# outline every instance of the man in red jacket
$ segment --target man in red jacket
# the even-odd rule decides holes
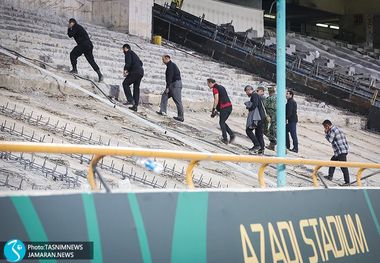
[[[219,121],[220,127],[222,131],[222,142],[227,145],[228,143],[232,143],[235,139],[236,136],[226,123],[226,119],[227,120],[232,111],[232,104],[228,96],[226,89],[222,86],[217,84],[215,80],[211,78],[207,79],[207,84],[209,88],[213,90],[213,94],[214,98],[213,107],[211,116],[213,119],[216,115],[216,112],[219,111],[220,116]],[[230,136],[230,141],[227,140],[227,132]]]

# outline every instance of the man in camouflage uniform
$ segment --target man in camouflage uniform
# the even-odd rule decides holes
[[[277,97],[275,93],[275,88],[271,86],[272,87],[268,87],[268,91],[269,95],[267,98],[263,99],[263,102],[267,113],[270,117],[271,119],[269,129],[268,126],[269,124],[266,120],[263,128],[263,132],[266,137],[270,140],[270,144],[267,148],[270,150],[274,150],[277,142],[276,140],[277,132],[277,124],[276,120],[277,114]]]
[[[258,93],[262,100],[263,105],[266,112],[265,102],[266,100],[267,99],[265,95],[264,96],[265,88],[263,86],[259,85],[256,92]],[[267,132],[268,128],[268,124],[266,120],[265,121],[263,124],[263,134],[265,135]]]

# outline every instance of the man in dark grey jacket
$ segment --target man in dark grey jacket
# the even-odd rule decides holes
[[[77,46],[71,51],[70,56],[71,63],[73,68],[70,73],[78,74],[77,67],[77,58],[84,54],[87,60],[91,66],[96,72],[98,74],[99,82],[103,80],[103,76],[101,73],[99,68],[94,59],[93,54],[93,45],[85,29],[81,25],[77,24],[75,19],[71,18],[69,21],[68,30],[68,35],[71,39],[73,36],[77,44]]]
[[[163,55],[162,59],[163,63],[167,66],[166,73],[166,88],[162,95],[160,109],[161,110],[155,113],[162,115],[166,115],[168,99],[172,97],[175,104],[176,104],[178,116],[173,118],[178,121],[183,122],[184,120],[184,111],[181,98],[182,84],[181,78],[180,71],[177,65],[172,62],[169,55]]]
[[[264,153],[265,145],[263,135],[263,125],[265,121],[265,114],[261,97],[258,93],[254,91],[253,86],[248,85],[243,89],[250,98],[250,101],[245,103],[246,107],[249,112],[246,127],[246,134],[251,140],[254,145],[249,150],[255,153],[262,154]],[[252,117],[250,116],[255,114],[256,110],[258,114],[258,118],[253,122],[251,121]],[[254,135],[253,130],[256,130]]]
[[[127,99],[125,105],[134,104],[128,108],[136,112],[138,106],[140,94],[140,84],[144,74],[143,64],[135,52],[132,51],[130,45],[124,43],[123,47],[123,51],[125,55],[125,63],[123,75],[126,77],[123,82],[123,87],[125,95]],[[131,84],[133,84],[133,97],[132,95],[130,87]]]
[[[298,153],[298,141],[296,127],[298,121],[297,108],[297,104],[295,100],[293,99],[294,93],[292,90],[287,90],[286,93],[286,97],[287,101],[286,106],[286,148],[293,152]],[[289,132],[291,136],[293,141],[293,147],[294,148],[290,149],[290,143]]]

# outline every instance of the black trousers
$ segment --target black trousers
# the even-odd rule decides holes
[[[249,138],[250,138],[254,145],[254,147],[256,146],[260,146],[260,150],[264,150],[265,146],[263,135],[263,128],[264,120],[260,120],[257,127],[255,130],[255,134],[253,134],[253,130],[248,128],[246,128],[246,133]]]
[[[134,105],[138,106],[140,94],[140,86],[141,80],[143,76],[138,74],[131,73],[127,75],[123,82],[123,86],[124,92],[128,102],[134,102]],[[130,87],[131,84],[133,84],[133,97],[132,95]]]
[[[93,54],[93,47],[92,42],[88,40],[88,41],[83,42],[75,47],[74,48],[71,52],[70,54],[70,58],[71,62],[73,68],[76,69],[77,63],[77,58],[84,54],[86,59],[94,70],[98,72],[99,68],[94,59]]]
[[[347,153],[343,153],[336,156],[334,155],[331,159],[331,161],[339,161],[346,162],[347,160]],[[342,172],[343,172],[345,183],[349,183],[350,181],[348,168],[346,167],[341,167]],[[335,167],[330,167],[329,170],[329,177],[331,177],[332,178],[335,171]]]
[[[289,132],[293,141],[293,149],[298,151],[298,145],[297,128],[297,123],[291,122],[293,123],[290,123],[286,124],[286,145],[287,149],[290,149],[290,143]]]
[[[234,135],[233,131],[232,131],[226,123],[226,121],[230,115],[232,111],[232,106],[228,106],[228,107],[221,109],[219,114],[220,114],[219,122],[222,133],[223,140],[227,140],[227,133],[231,136],[233,137]]]

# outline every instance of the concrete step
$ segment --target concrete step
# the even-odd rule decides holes
[[[206,79],[212,77],[229,90],[230,96],[237,100],[246,99],[243,89],[246,84],[255,85],[251,74],[240,72],[224,64],[205,59],[199,59],[191,55],[167,46],[159,46],[144,42],[138,38],[121,33],[108,30],[104,27],[78,22],[89,31],[94,47],[94,56],[96,61],[109,84],[121,85],[123,79],[122,72],[124,65],[124,57],[121,48],[124,43],[130,43],[133,49],[140,57],[144,64],[145,75],[142,81],[142,85],[152,92],[162,92],[165,86],[165,67],[161,60],[162,54],[169,54],[181,70],[185,94],[195,99],[201,98],[212,101],[212,94],[206,83]],[[28,57],[35,59],[45,58],[53,67],[70,67],[69,55],[76,42],[67,36],[67,19],[44,14],[40,16],[33,11],[14,9],[5,6],[0,12],[0,21],[8,20],[8,23],[0,23],[0,44],[8,48],[13,49]],[[78,62],[78,68],[81,75],[96,78],[96,74],[87,62],[84,57],[79,57]]]

